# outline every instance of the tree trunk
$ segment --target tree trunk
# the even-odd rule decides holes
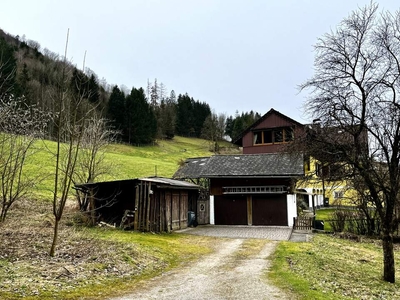
[[[386,230],[384,230],[382,238],[382,242],[384,261],[384,270],[383,279],[388,282],[393,283],[395,282],[395,262],[394,258],[393,241],[393,236]]]
[[[56,217],[55,219],[54,230],[52,246],[51,247],[49,255],[52,257],[56,256],[55,255],[55,250],[57,242],[58,234],[58,229],[59,221]]]
[[[89,201],[90,205],[89,204],[90,216],[90,224],[91,226],[95,226],[96,222],[95,202],[95,201],[93,193],[93,191],[94,190],[90,189]]]

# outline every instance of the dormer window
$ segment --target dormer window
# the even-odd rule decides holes
[[[287,143],[293,141],[294,137],[293,127],[282,127],[284,128],[267,129],[255,131],[252,133],[254,134],[253,139],[253,144],[256,145],[277,144],[282,143]]]

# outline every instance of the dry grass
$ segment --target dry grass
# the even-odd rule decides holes
[[[211,239],[200,237],[187,237],[182,235],[170,234],[161,235],[126,232],[114,229],[92,228],[86,228],[75,225],[80,215],[71,207],[67,207],[66,217],[60,229],[60,236],[56,256],[52,258],[48,255],[52,238],[52,218],[50,212],[51,207],[45,202],[31,202],[25,201],[20,203],[13,209],[7,221],[0,226],[0,299],[99,299],[111,294],[119,293],[126,289],[132,289],[132,284],[137,281],[157,274],[185,261],[191,260],[210,251]]]

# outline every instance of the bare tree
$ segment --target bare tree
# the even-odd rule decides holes
[[[393,247],[393,233],[400,223],[394,209],[398,206],[400,185],[400,107],[399,103],[400,81],[400,11],[393,14],[389,12],[378,13],[378,4],[372,4],[353,12],[341,22],[337,29],[323,36],[315,46],[316,55],[314,76],[302,85],[301,89],[310,89],[310,96],[305,106],[310,115],[321,120],[321,128],[335,128],[336,133],[319,135],[322,146],[331,155],[337,155],[339,159],[347,164],[355,175],[361,178],[375,207],[381,222],[381,233],[384,263],[383,277],[385,281],[395,282],[395,265]],[[365,142],[365,135],[368,135],[368,147]]]
[[[26,159],[34,153],[34,142],[43,136],[48,118],[45,114],[33,107],[28,108],[23,106],[23,102],[16,100],[6,102],[0,102],[0,198],[1,205],[0,210],[0,222],[4,222],[9,210],[15,202],[27,195],[37,179],[30,176],[23,172],[26,166]]]
[[[95,115],[87,121],[83,133],[80,151],[77,164],[73,178],[73,183],[92,183],[102,175],[110,174],[114,164],[105,161],[105,152],[107,145],[115,141],[118,134],[118,132],[110,128],[106,120]],[[89,198],[84,195],[82,196],[78,191],[77,196],[78,203],[81,211],[87,211],[85,210],[93,211],[94,207],[93,203],[89,203]]]
[[[40,43],[34,40],[28,40],[27,42],[28,46],[29,46],[37,51],[40,51],[41,50],[41,46]]]
[[[207,117],[204,122],[202,130],[202,137],[210,141],[210,145],[213,147],[210,147],[213,152],[219,152],[219,142],[223,140],[223,136],[225,131],[226,121],[226,115],[224,114],[220,114],[218,115],[214,112],[207,116]]]
[[[68,39],[69,31],[68,31],[63,64],[61,64],[62,69],[60,73],[59,86],[56,102],[57,108],[57,114],[54,122],[54,126],[56,133],[56,140],[57,146],[55,156],[55,167],[53,201],[54,229],[52,245],[49,252],[50,256],[54,256],[58,237],[59,224],[62,217],[69,193],[77,164],[79,152],[81,148],[82,138],[84,134],[84,128],[86,120],[91,114],[94,108],[89,106],[87,99],[84,98],[84,94],[79,90],[82,86],[82,82],[75,82],[78,93],[72,93],[70,87],[68,73],[70,70],[67,58]]]

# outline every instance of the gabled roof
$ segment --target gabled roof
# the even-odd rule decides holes
[[[208,161],[209,161],[211,157],[200,157],[196,158],[191,158],[187,159],[183,165],[177,170],[173,176],[173,178],[182,178],[184,179],[189,178],[193,179],[198,178],[204,178],[202,175],[207,167]]]
[[[230,155],[218,155],[207,158],[197,158],[188,159],[182,167],[174,174],[173,178],[217,178],[221,177],[225,178],[244,177],[271,178],[283,177],[286,178],[300,176],[304,174],[303,163],[303,157],[300,155],[292,155],[285,153],[271,153],[269,154]]]
[[[269,111],[261,117],[255,122],[247,128],[239,135],[233,139],[232,143],[235,144],[241,145],[242,139],[244,135],[245,135],[255,127],[257,126],[272,114],[278,115],[280,117],[287,120],[289,122],[301,127],[304,126],[304,125],[289,117],[272,108]]]

